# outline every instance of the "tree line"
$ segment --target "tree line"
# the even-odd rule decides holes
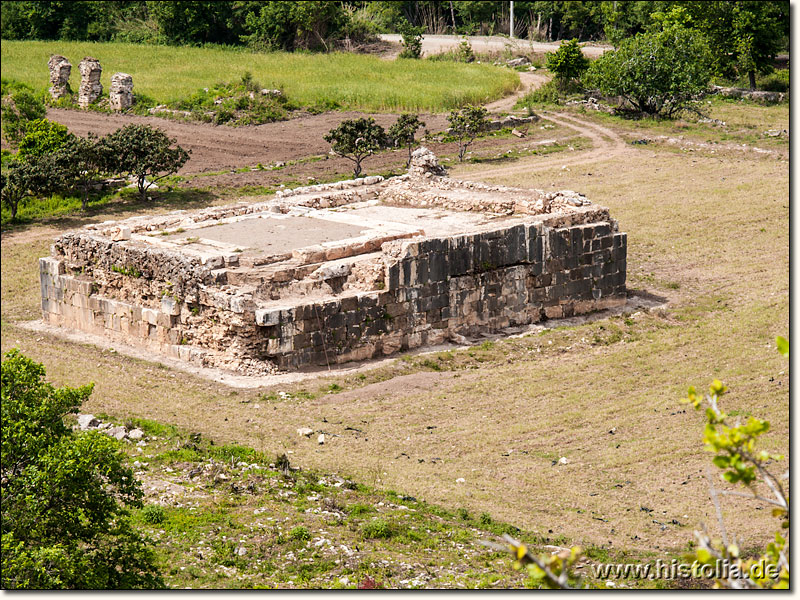
[[[139,0],[93,1],[8,0],[3,3],[1,34],[3,39],[52,39],[175,44],[207,44],[248,45],[256,48],[329,50],[336,39],[359,38],[379,32],[398,32],[405,23],[422,28],[425,33],[452,33],[462,35],[509,34],[510,2],[465,0],[437,1],[293,1],[185,0],[166,2]],[[518,1],[514,3],[514,34],[518,37],[549,41],[576,38],[582,41],[604,39],[614,43],[647,30],[653,24],[654,16],[682,6],[701,27],[712,27],[719,32],[718,41],[723,42],[731,30],[746,30],[758,37],[758,30],[765,29],[781,51],[788,49],[789,21],[789,2],[773,0],[677,1],[668,0]]]

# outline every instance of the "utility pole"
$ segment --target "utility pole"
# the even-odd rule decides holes
[[[510,38],[514,39],[514,1],[512,0],[510,2]]]

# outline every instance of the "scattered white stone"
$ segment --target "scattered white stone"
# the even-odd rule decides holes
[[[91,414],[82,414],[78,416],[78,423],[81,430],[85,430],[96,427],[100,424],[100,421]]]
[[[306,427],[302,427],[297,429],[297,431],[298,435],[302,436],[309,437],[314,433],[314,430],[310,428]]]
[[[128,438],[132,440],[140,440],[144,436],[144,432],[140,429],[137,428],[132,430],[128,433]]]
[[[245,556],[247,553],[247,548],[243,546],[241,546],[237,548],[236,553],[239,556]]]
[[[456,483],[465,483],[466,479],[462,477],[457,479],[456,478]]]
[[[559,459],[559,463],[565,465],[569,463],[568,459],[566,457],[562,457]]]
[[[324,434],[320,434],[317,439],[317,441],[319,445],[323,445],[325,442],[325,436]]]

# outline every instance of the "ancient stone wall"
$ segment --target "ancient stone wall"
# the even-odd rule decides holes
[[[48,65],[50,76],[50,82],[51,86],[48,90],[53,100],[57,100],[70,94],[69,81],[72,65],[65,57],[58,55],[52,55],[48,61]]]
[[[112,75],[111,80],[109,99],[109,103],[112,110],[124,110],[133,105],[133,84],[132,77],[128,74],[119,72]]]
[[[606,210],[573,193],[556,195],[459,182],[440,175],[431,177],[359,180],[297,190],[261,204],[224,207],[95,225],[62,236],[54,243],[52,256],[40,260],[43,316],[48,323],[101,335],[197,364],[256,374],[365,359],[460,338],[616,306],[625,302],[626,237]],[[344,227],[344,238],[277,247],[281,227],[301,227],[304,222],[318,229]],[[272,245],[263,250],[238,246],[245,228],[257,228]],[[393,205],[402,189],[402,199],[420,192],[424,206]],[[218,234],[227,227],[236,241],[231,244]],[[487,214],[476,209],[480,204],[497,210]],[[432,198],[439,198],[440,207],[428,206]]]
[[[103,87],[100,81],[102,70],[99,60],[91,57],[85,57],[79,64],[79,69],[81,76],[81,81],[78,96],[78,103],[81,108],[86,108],[91,104],[98,100],[103,94]]]

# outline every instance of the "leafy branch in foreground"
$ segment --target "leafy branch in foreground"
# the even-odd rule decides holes
[[[712,541],[707,532],[695,532],[699,545],[695,558],[702,564],[713,564],[720,559],[729,561],[731,567],[727,578],[718,580],[714,586],[736,589],[788,588],[789,582],[789,500],[780,480],[788,478],[788,473],[780,479],[767,468],[771,462],[782,460],[783,456],[756,449],[758,438],[769,431],[770,424],[766,421],[751,416],[745,424],[730,424],[728,415],[719,408],[719,400],[729,389],[721,382],[715,379],[710,386],[708,395],[700,396],[693,386],[689,388],[688,397],[681,401],[700,410],[705,403],[706,424],[703,439],[706,450],[716,453],[713,464],[723,470],[722,478],[730,484],[742,484],[749,492],[717,490],[709,474],[710,494],[716,510],[722,540]],[[775,532],[775,541],[768,545],[764,554],[758,558],[745,560],[740,555],[740,550],[735,538],[728,534],[719,503],[719,496],[737,496],[755,499],[772,507],[772,514],[781,520],[781,531]],[[779,352],[788,358],[789,343],[779,336],[777,343]],[[768,495],[762,494],[757,487],[760,481],[768,488]]]

